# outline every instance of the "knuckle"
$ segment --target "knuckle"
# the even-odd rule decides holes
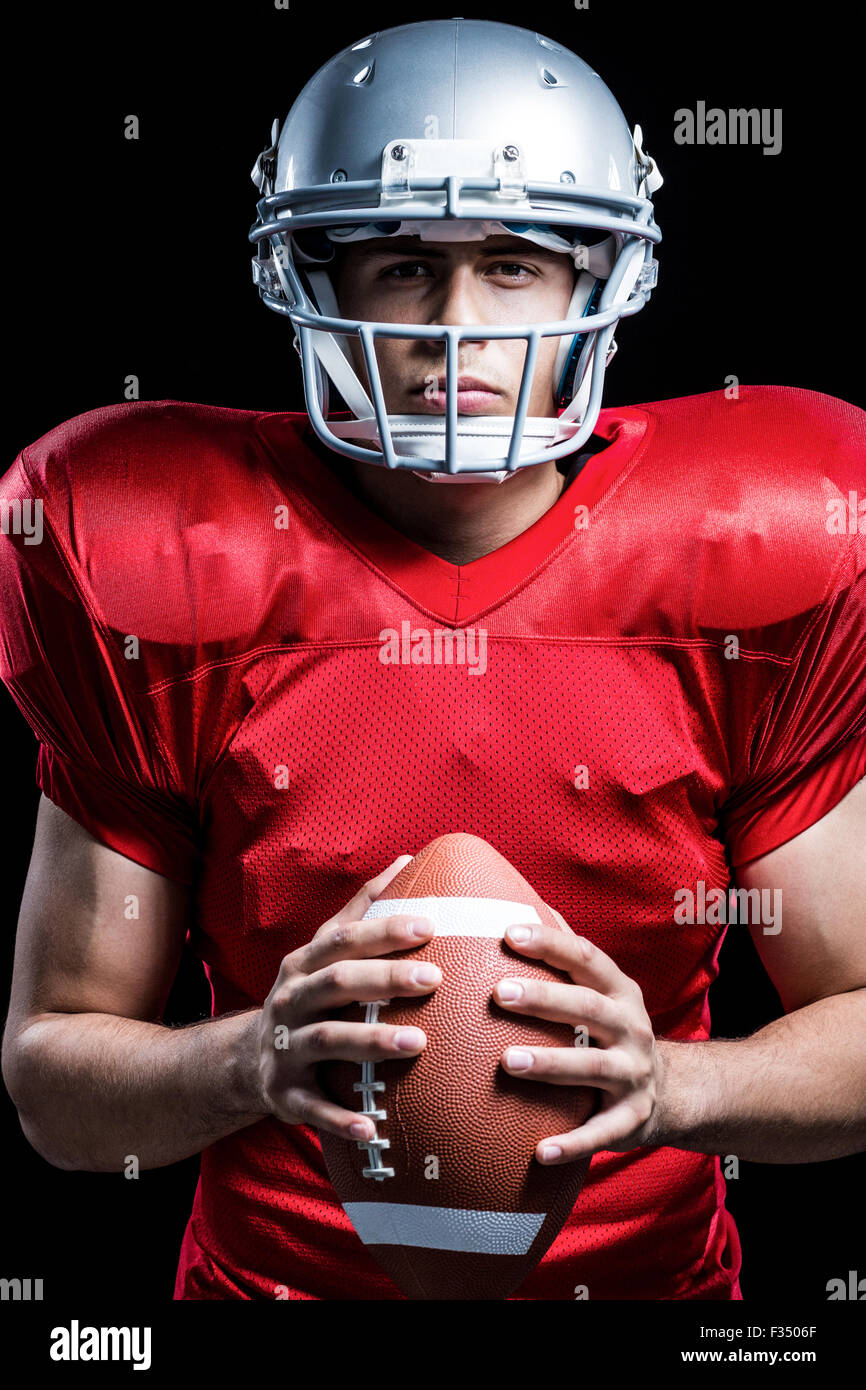
[[[655,1094],[654,1075],[652,1067],[645,1059],[641,1069],[641,1089],[646,1095]]]
[[[332,929],[331,944],[337,950],[346,950],[355,945],[357,938],[356,924],[351,922],[341,922]]]
[[[652,1108],[647,1098],[643,1096],[635,1096],[630,1099],[628,1103],[628,1107],[631,1111],[637,1126],[641,1126],[647,1121],[650,1116]]]
[[[332,1026],[326,1022],[320,1022],[311,1026],[307,1034],[307,1044],[311,1051],[320,1054],[324,1054],[333,1046],[334,1036]]]
[[[296,1017],[296,1000],[286,992],[280,991],[267,1000],[263,1009],[261,1039],[263,1044],[270,1044],[269,1050],[275,1048],[277,1035],[284,1040],[287,1032],[291,1032],[292,1025]]]
[[[297,1089],[292,1089],[287,1096],[287,1107],[295,1118],[295,1123],[306,1124],[310,1123],[312,1116],[312,1108],[310,1096]]]
[[[271,1112],[280,1119],[292,1123],[294,1113],[291,1106],[290,1093],[273,1083],[264,1087],[265,1093]]]
[[[318,932],[306,943],[286,958],[290,965],[290,974],[293,979],[303,979],[314,973],[318,966],[318,959],[321,953],[322,943],[325,939],[325,928],[320,928]]]
[[[278,982],[267,1001],[272,1017],[277,1020],[282,1020],[291,1008],[295,991],[291,983],[285,982]]]
[[[287,984],[290,980],[294,978],[297,972],[296,951],[282,957],[275,982],[278,986]]]
[[[334,962],[325,969],[324,973],[328,983],[339,994],[351,989],[352,985],[351,979],[353,972],[350,964],[343,960]]]
[[[288,1028],[283,1036],[279,1040],[279,1047],[276,1035],[272,1034],[269,1040],[270,1045],[269,1052],[274,1068],[278,1069],[282,1066],[293,1064],[298,1048],[298,1034],[296,1030]]]

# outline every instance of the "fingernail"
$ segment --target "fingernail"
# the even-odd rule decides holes
[[[507,1001],[514,1001],[522,997],[523,993],[523,986],[511,980],[501,982],[498,986],[497,992],[499,999]]]
[[[363,1122],[355,1122],[350,1125],[350,1132],[354,1137],[359,1139],[371,1137],[371,1131],[367,1123]]]
[[[511,1048],[506,1054],[506,1062],[508,1066],[515,1070],[521,1070],[528,1069],[532,1064],[534,1059],[532,1054],[524,1049],[516,1048]]]
[[[421,1030],[414,1028],[406,1028],[398,1031],[394,1038],[395,1045],[402,1050],[414,1050],[423,1045],[425,1038]]]
[[[424,984],[437,982],[440,978],[440,971],[435,965],[425,964],[416,968],[413,972],[413,978],[415,982]]]
[[[508,928],[508,935],[510,939],[518,943],[526,943],[530,938],[532,933],[530,928],[526,926],[512,926]]]
[[[431,925],[428,919],[416,919],[409,922],[408,929],[412,935],[419,936],[425,936],[429,933]]]
[[[559,1158],[562,1154],[562,1149],[556,1145],[547,1145],[542,1150],[542,1157],[546,1160],[553,1160]]]

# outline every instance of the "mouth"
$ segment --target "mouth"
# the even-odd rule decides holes
[[[501,392],[480,379],[469,376],[459,376],[457,380],[457,413],[470,414],[491,413],[491,407],[501,398]],[[414,389],[411,394],[417,400],[419,413],[444,413],[447,404],[446,379],[442,375],[435,384],[429,383]]]

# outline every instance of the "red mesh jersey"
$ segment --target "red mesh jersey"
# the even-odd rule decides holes
[[[640,984],[658,1036],[687,1040],[709,1036],[707,997],[725,927],[675,923],[675,892],[728,887],[731,868],[772,850],[826,814],[866,771],[866,561],[855,509],[866,488],[866,414],[836,398],[800,389],[753,387],[602,411],[596,433],[609,440],[540,520],[506,546],[466,566],[453,566],[414,544],[358,503],[303,440],[307,418],[166,402],[105,407],[69,421],[24,450],[2,481],[0,673],[41,742],[37,776],[44,793],[107,845],[166,876],[196,885],[197,914],[190,938],[207,966],[217,1014],[264,1001],[282,959],[389,862],[447,831],[469,831],[492,843],[575,929],[591,938]],[[177,1275],[177,1298],[400,1298],[367,1253],[330,1189],[315,1131],[266,1119],[207,1148]],[[736,1299],[739,1250],[717,1158],[664,1147],[596,1155],[577,1208],[542,1262],[514,1296],[567,1300],[584,1284],[591,1299]],[[42,501],[42,543],[29,544],[15,520],[27,499]],[[443,660],[452,629],[467,629],[469,661]],[[398,661],[382,661],[390,629]]]

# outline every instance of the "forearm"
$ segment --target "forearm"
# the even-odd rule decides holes
[[[12,1091],[25,1136],[47,1160],[60,1168],[120,1172],[133,1154],[142,1169],[164,1166],[199,1152],[213,1142],[262,1118],[266,1114],[258,1084],[257,1009],[177,1029],[104,1014],[48,1014],[31,1024],[16,1038]]]
[[[753,1162],[804,1163],[848,1155],[866,1149],[866,990],[862,989],[816,1001],[771,1023],[748,1038],[682,1043],[657,1039],[657,1050],[662,1063],[658,1131],[652,1142],[704,1153],[731,1154]]]

